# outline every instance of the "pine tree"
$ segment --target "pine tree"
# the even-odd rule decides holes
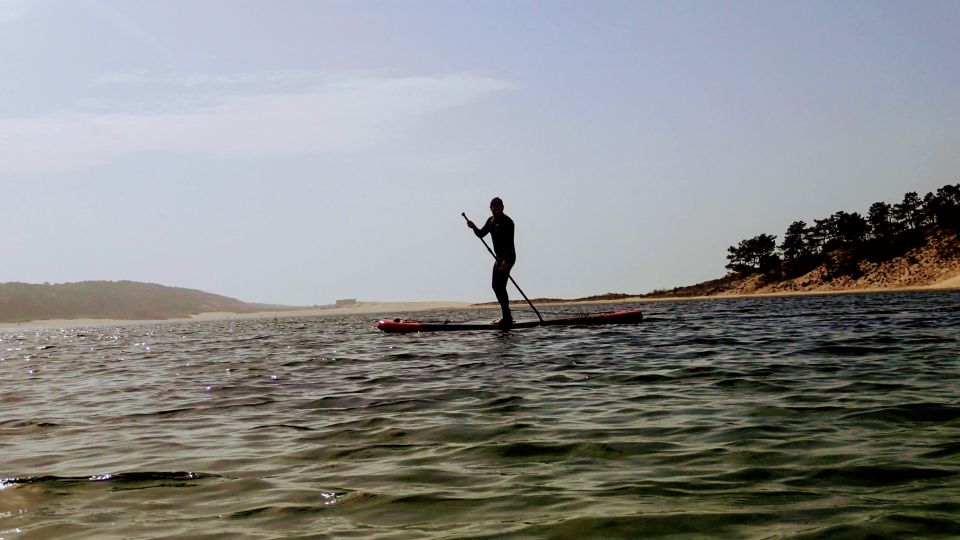
[[[780,259],[776,252],[776,235],[761,234],[750,239],[743,240],[736,246],[728,247],[728,263],[725,268],[744,275],[750,275],[758,273],[771,273],[777,270],[780,264]]]

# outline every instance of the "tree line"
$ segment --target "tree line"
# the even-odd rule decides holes
[[[761,234],[729,247],[726,268],[742,276],[761,274],[770,279],[788,279],[800,276],[823,264],[831,275],[857,274],[860,259],[884,260],[903,253],[923,240],[926,231],[934,227],[950,230],[960,230],[960,184],[945,186],[921,198],[916,192],[907,192],[900,203],[877,202],[870,206],[866,217],[857,212],[850,213],[839,211],[823,219],[815,219],[812,226],[801,220],[793,222],[787,229],[779,246],[775,235]]]

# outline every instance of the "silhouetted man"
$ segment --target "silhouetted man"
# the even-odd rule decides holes
[[[467,226],[473,230],[477,237],[483,238],[487,233],[491,234],[496,258],[492,275],[492,287],[502,311],[502,318],[495,322],[503,326],[508,326],[513,322],[509,304],[507,289],[510,271],[516,260],[516,253],[514,243],[514,221],[503,212],[504,206],[502,200],[498,197],[491,199],[490,208],[492,215],[482,228],[477,228],[472,221],[467,220]]]

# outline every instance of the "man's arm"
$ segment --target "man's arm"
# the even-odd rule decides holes
[[[477,228],[472,221],[468,222],[468,226],[471,226],[475,234],[478,238],[482,238],[489,233],[492,227],[493,217],[491,216],[486,222],[482,228]]]

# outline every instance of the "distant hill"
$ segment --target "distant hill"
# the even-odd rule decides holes
[[[170,287],[157,284],[128,281],[89,281],[76,283],[52,284],[0,283],[0,322],[21,322],[54,319],[108,319],[131,320],[158,320],[187,317],[204,312],[220,312],[249,313],[277,307],[246,303],[232,298],[191,289]]]

